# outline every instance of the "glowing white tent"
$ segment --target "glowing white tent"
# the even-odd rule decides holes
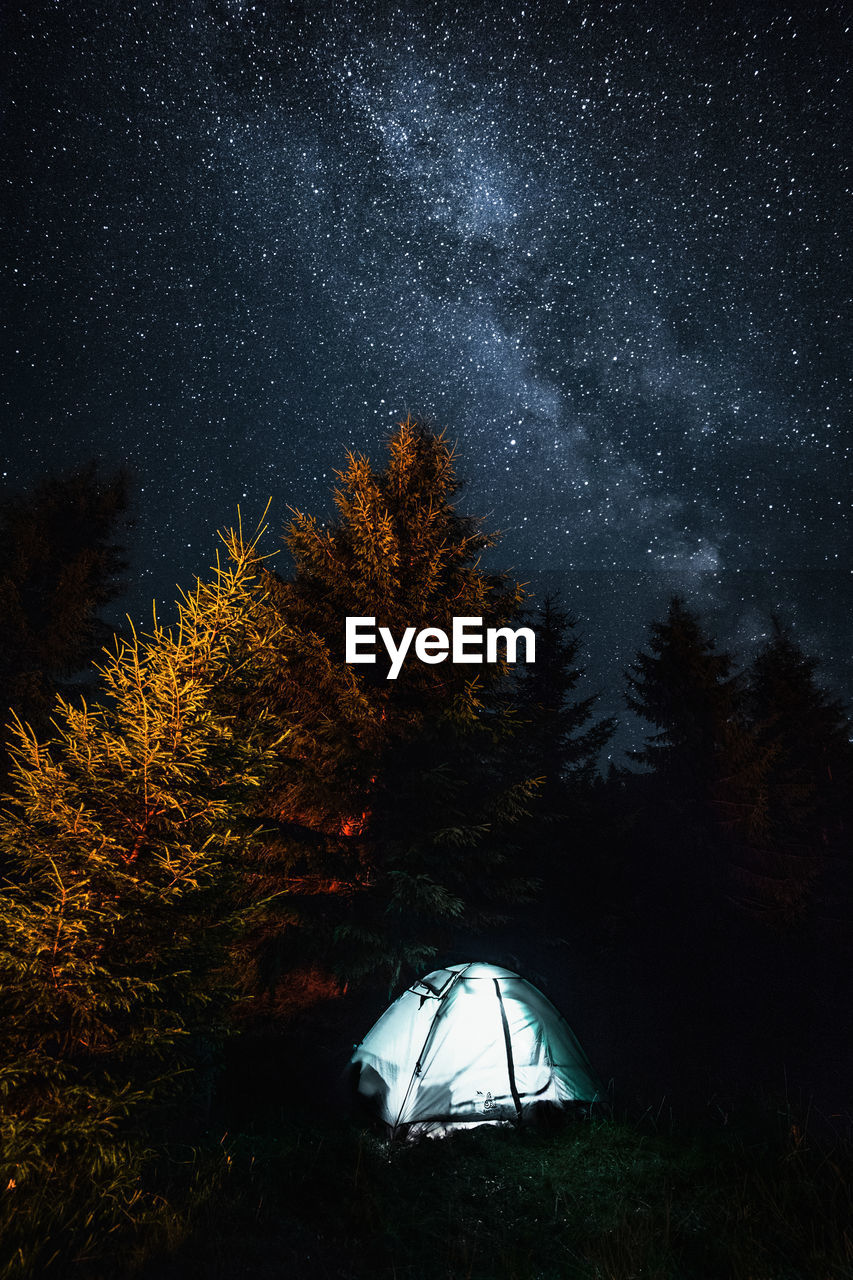
[[[391,1005],[356,1048],[350,1063],[357,1069],[357,1093],[368,1100],[392,1133],[440,1133],[454,1128],[519,1121],[541,1104],[563,1107],[571,1102],[592,1102],[599,1093],[588,1060],[564,1019],[540,991],[512,971],[487,964],[473,963],[448,966],[419,980]]]

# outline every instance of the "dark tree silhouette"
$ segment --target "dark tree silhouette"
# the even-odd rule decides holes
[[[755,735],[768,762],[765,775],[767,826],[741,871],[742,892],[749,901],[775,919],[791,920],[802,916],[812,898],[829,856],[848,854],[853,780],[853,729],[843,704],[830,696],[817,680],[817,659],[806,654],[787,631],[774,618],[772,635],[749,667],[746,700]]]
[[[122,592],[121,574],[127,565],[116,537],[128,508],[128,476],[122,471],[104,476],[93,462],[62,477],[46,479],[29,492],[7,500],[0,510],[0,712],[5,725],[12,710],[40,732],[46,731],[55,693],[95,658],[112,633],[99,617],[99,610]]]
[[[736,713],[739,689],[730,654],[717,651],[714,641],[704,630],[699,619],[677,595],[671,599],[665,621],[651,624],[648,652],[640,652],[627,673],[628,689],[626,700],[631,710],[657,728],[641,750],[630,753],[632,759],[652,770],[666,785],[673,803],[686,810],[707,807],[718,772],[717,759],[727,724]]]
[[[517,855],[542,882],[543,891],[529,909],[527,926],[533,936],[554,939],[563,935],[570,917],[575,935],[581,923],[599,912],[602,902],[612,896],[613,884],[610,876],[613,829],[604,801],[605,786],[598,772],[600,754],[615,730],[615,719],[594,719],[597,694],[579,697],[576,690],[584,672],[579,663],[580,640],[573,622],[554,597],[548,596],[529,620],[536,631],[536,662],[519,667],[517,677],[519,733],[512,746],[526,773],[541,783],[529,818],[520,824]]]
[[[592,722],[598,694],[577,699],[575,691],[584,671],[578,664],[580,641],[575,632],[575,623],[552,596],[547,596],[532,619],[537,638],[536,661],[521,668],[519,683],[519,715],[522,722],[522,732],[519,747],[526,759],[528,773],[544,779],[543,802],[546,809],[562,810],[570,795],[591,784],[597,773],[600,753],[615,731],[615,720],[610,718]]]
[[[823,688],[817,678],[818,659],[805,653],[788,632],[774,619],[773,634],[749,668],[749,709],[759,735],[773,751],[770,775],[772,822],[777,836],[809,848],[830,848],[845,834],[845,819],[849,813],[853,770],[853,728],[846,707]]]
[[[680,597],[672,597],[665,621],[652,623],[648,651],[639,653],[628,672],[628,707],[658,728],[641,749],[629,755],[652,772],[644,789],[655,804],[671,844],[693,850],[702,863],[691,870],[693,875],[706,877],[702,893],[729,893],[731,864],[743,861],[743,849],[764,843],[768,828],[767,795],[768,749],[757,739],[746,713],[743,679],[735,672],[731,654],[719,651],[697,615],[688,609]]]

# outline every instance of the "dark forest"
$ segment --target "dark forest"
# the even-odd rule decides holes
[[[509,574],[494,571],[501,540],[468,506],[450,438],[409,417],[394,430],[380,459],[343,455],[328,520],[295,509],[283,534],[245,516],[210,542],[211,571],[186,589],[170,616],[114,631],[105,620],[136,570],[122,547],[134,481],[92,465],[45,480],[4,506],[0,544],[0,679],[7,729],[0,824],[2,1016],[2,1276],[317,1276],[840,1277],[851,1274],[850,1009],[853,923],[853,729],[847,708],[823,685],[819,661],[781,616],[767,618],[767,639],[748,659],[720,647],[702,615],[675,593],[609,691],[642,726],[642,745],[620,763],[606,757],[618,725],[585,680],[584,640],[567,597],[537,599]],[[392,1141],[360,1106],[346,1076],[351,1051],[391,1001],[430,969],[474,960],[504,966],[535,983],[570,1022],[603,1086],[595,1102],[562,1115],[416,1142]],[[391,628],[448,626],[457,614],[536,630],[536,662],[477,666],[406,664],[393,682],[384,668],[344,662],[344,618],[379,615]]]

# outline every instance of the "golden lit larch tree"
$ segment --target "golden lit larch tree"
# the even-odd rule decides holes
[[[16,1188],[12,1209],[52,1185],[58,1214],[68,1202],[73,1170],[109,1184],[111,1197],[130,1195],[139,1169],[130,1136],[148,1105],[170,1091],[183,1068],[211,1060],[211,1049],[221,1036],[232,983],[227,960],[240,923],[240,863],[254,841],[253,805],[271,764],[269,725],[261,713],[239,723],[233,710],[246,686],[256,684],[277,623],[252,583],[258,549],[233,533],[225,537],[228,560],[180,601],[177,625],[122,641],[101,668],[102,688],[95,706],[56,703],[53,738],[43,743],[23,724],[16,725],[12,782],[0,819],[0,846],[6,875],[0,891],[0,1061],[2,1180]],[[188,1078],[196,1102],[205,1082],[197,1072]]]

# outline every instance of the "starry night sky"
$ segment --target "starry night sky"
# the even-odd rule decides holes
[[[705,610],[720,639],[747,656],[775,608],[822,661],[834,692],[853,691],[850,458],[849,37],[844,6],[425,3],[77,3],[33,4],[7,17],[3,45],[7,276],[3,482],[16,489],[46,471],[94,456],[131,464],[138,485],[128,609],[139,618],[210,564],[216,531],[241,509],[253,523],[271,494],[273,527],[284,526],[288,503],[322,513],[346,447],[381,458],[389,428],[408,411],[427,416],[459,442],[465,508],[505,532],[494,561],[540,590],[558,585],[583,626],[590,677],[617,707],[621,670],[674,589]]]

